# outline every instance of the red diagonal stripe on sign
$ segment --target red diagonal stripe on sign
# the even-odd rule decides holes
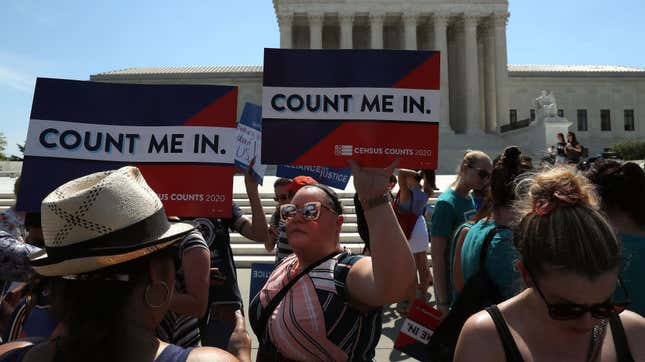
[[[351,158],[357,161],[361,166],[372,167],[384,167],[400,157],[399,167],[417,169],[437,169],[438,124],[434,123],[416,122],[349,121],[344,123],[296,159],[291,165],[321,165],[333,167],[347,167],[347,160]],[[415,152],[411,155],[393,154],[387,152],[392,149],[431,150],[430,154]],[[363,148],[381,148],[384,152],[360,153],[354,152],[356,147]],[[343,154],[343,147],[352,145],[352,155]]]
[[[235,125],[237,114],[237,87],[221,97],[217,100],[209,105],[187,120],[184,124],[188,126],[199,126],[222,127],[235,127]]]
[[[427,89],[440,90],[440,53],[436,52],[427,60],[409,73],[392,87],[396,88],[421,89]]]

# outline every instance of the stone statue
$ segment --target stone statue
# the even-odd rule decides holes
[[[542,90],[541,95],[534,100],[534,107],[535,105],[537,119],[553,118],[557,117],[557,106],[555,98],[552,92],[546,90]]]

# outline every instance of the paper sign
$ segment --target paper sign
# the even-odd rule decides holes
[[[269,278],[275,266],[274,264],[258,263],[251,263],[251,274],[250,283],[249,302],[258,294]]]
[[[344,190],[348,183],[351,176],[351,167],[341,168],[334,168],[319,166],[302,166],[278,165],[276,173],[276,177],[293,178],[300,175],[309,176],[321,183],[337,189]]]
[[[251,161],[255,158],[255,163],[251,173],[257,183],[261,185],[266,171],[266,165],[261,165],[261,146],[262,128],[261,107],[250,103],[245,103],[244,109],[239,124],[238,122],[237,131],[235,139],[236,144],[235,163],[236,167],[243,169],[247,169]]]
[[[441,321],[441,312],[427,304],[423,299],[416,299],[413,303],[409,311],[408,316],[401,326],[400,332],[395,342],[394,348],[405,353],[410,356],[421,361],[429,361],[429,354],[427,346],[432,335]]]
[[[398,158],[400,167],[419,169],[437,169],[438,127],[440,112],[439,53],[432,51],[265,49],[264,62],[262,115],[263,133],[262,152],[264,164],[301,165],[347,167],[347,159],[356,159],[361,166],[384,167]]]
[[[40,78],[36,84],[25,151],[18,208],[25,211],[40,211],[40,203],[46,195],[67,181],[95,172],[116,169],[127,165],[138,166],[148,183],[158,194],[168,215],[187,216],[228,217],[231,213],[237,93],[237,87],[202,85],[160,85],[120,84]]]

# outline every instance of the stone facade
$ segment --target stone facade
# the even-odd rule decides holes
[[[441,78],[442,104],[450,106],[442,107],[441,119],[450,121],[441,123],[441,130],[459,133],[479,134],[488,131],[495,131],[498,125],[508,119],[508,82],[506,40],[506,27],[508,16],[508,2],[503,0],[475,1],[376,1],[372,0],[320,1],[275,0],[274,5],[280,31],[280,47],[287,48],[332,49],[337,48],[405,49],[409,50],[426,49],[441,51]]]
[[[466,149],[482,149],[494,155],[511,142],[525,147],[538,160],[549,144],[555,143],[555,132],[535,124],[509,132],[501,132],[503,126],[531,118],[534,99],[544,90],[552,90],[564,115],[572,124],[570,130],[576,132],[580,141],[594,154],[623,139],[645,139],[645,69],[607,66],[515,66],[507,64],[506,27],[508,16],[508,1],[499,0],[329,0],[323,1],[273,0],[280,33],[280,43],[282,48],[303,48],[326,49],[342,48],[429,49],[441,51],[442,115],[440,125],[440,151],[439,172],[452,173]],[[239,115],[245,102],[261,104],[262,68],[255,66],[233,66],[227,67],[133,68],[91,75],[92,80],[113,82],[210,84],[237,85],[239,89],[238,105]],[[586,113],[586,131],[582,118]]]

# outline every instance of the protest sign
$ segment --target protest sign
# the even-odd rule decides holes
[[[423,299],[416,299],[411,306],[407,317],[404,321],[401,327],[400,332],[394,344],[394,348],[405,353],[410,356],[421,361],[426,361],[430,360],[428,348],[428,342],[441,321],[441,312],[427,304]]]
[[[250,282],[249,303],[259,292],[268,280],[270,275],[275,267],[275,264],[257,263],[251,263],[251,275]]]
[[[351,167],[341,168],[335,168],[319,166],[304,166],[278,165],[276,173],[276,177],[293,178],[300,175],[309,176],[321,183],[331,187],[343,190],[345,189],[351,176]]]
[[[247,169],[252,160],[255,159],[255,163],[251,172],[251,174],[260,186],[266,171],[266,165],[261,165],[261,137],[262,131],[261,120],[261,107],[250,103],[245,103],[244,109],[240,121],[237,126],[235,162],[235,166],[241,169]]]
[[[262,114],[263,122],[262,155],[264,164],[280,164],[346,167],[348,159],[354,159],[364,166],[383,167],[399,157],[399,167],[433,169],[437,168],[438,124],[440,113],[439,67],[440,63],[439,53],[432,51],[265,49],[264,62]]]
[[[139,167],[150,187],[158,193],[168,215],[228,217],[231,213],[237,88],[229,86],[119,84],[39,78],[36,85],[25,151],[18,208],[27,211],[39,211],[42,199],[57,187],[70,180],[95,172],[114,169],[129,165]]]

